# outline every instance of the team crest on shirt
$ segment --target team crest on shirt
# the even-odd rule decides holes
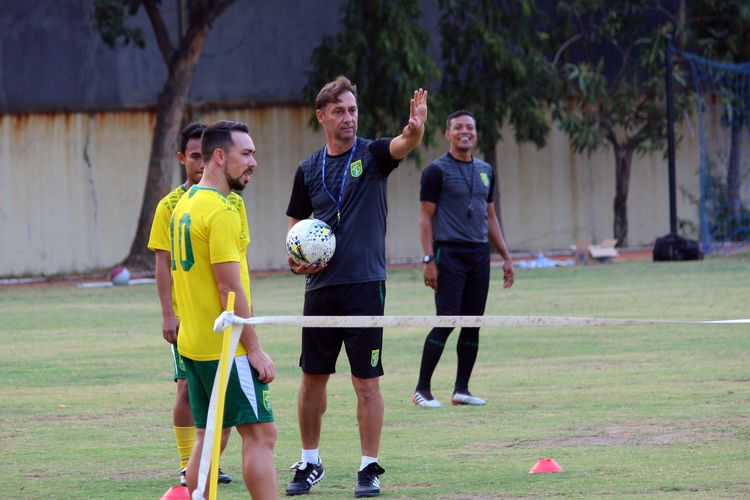
[[[350,164],[350,172],[352,177],[358,177],[362,174],[363,170],[362,164],[362,160],[360,159]]]
[[[490,181],[488,173],[480,172],[480,177],[482,182],[485,187],[489,187]]]
[[[271,411],[271,401],[270,390],[263,390],[262,392],[262,396],[263,404],[265,408],[267,411]]]
[[[380,350],[376,349],[371,351],[371,365],[372,367],[376,367],[378,363]]]

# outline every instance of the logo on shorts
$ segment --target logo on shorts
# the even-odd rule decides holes
[[[483,184],[485,187],[489,187],[490,182],[489,177],[487,173],[481,172],[480,175],[481,180]]]
[[[262,396],[263,404],[265,408],[267,411],[271,411],[271,403],[270,390],[263,390],[262,392]]]
[[[357,178],[355,177],[359,177],[362,173],[363,169],[362,164],[362,160],[358,160],[350,164],[350,168],[351,176]]]
[[[378,365],[380,349],[376,349],[371,351],[371,365],[372,367],[376,367]]]

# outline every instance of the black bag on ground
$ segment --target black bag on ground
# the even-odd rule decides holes
[[[704,256],[697,241],[684,238],[674,234],[668,234],[668,235],[658,238],[655,243],[653,250],[653,261],[672,261],[695,260],[703,259]]]

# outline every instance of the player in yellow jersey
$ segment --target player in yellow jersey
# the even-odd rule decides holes
[[[255,147],[246,125],[238,122],[220,121],[206,128],[200,141],[205,171],[200,182],[191,188],[179,201],[170,220],[170,239],[172,254],[172,273],[176,297],[180,312],[180,333],[178,337],[178,349],[186,366],[191,406],[196,428],[196,445],[187,466],[187,481],[191,494],[196,487],[211,392],[221,350],[222,337],[213,332],[214,321],[225,309],[228,292],[236,292],[235,312],[239,317],[251,316],[249,275],[246,256],[249,234],[236,207],[228,197],[232,189],[242,190],[248,182],[255,167]],[[226,398],[223,428],[235,426],[242,437],[243,477],[252,498],[277,498],[276,474],[273,456],[276,434],[268,385],[276,376],[272,359],[263,351],[253,325],[245,325],[231,369]]]
[[[173,424],[180,462],[181,475],[180,479],[182,486],[186,485],[185,476],[185,469],[194,445],[195,435],[194,421],[190,408],[187,381],[183,362],[176,349],[179,319],[173,291],[170,267],[171,263],[169,232],[169,221],[175,206],[184,193],[193,185],[199,182],[203,173],[203,162],[200,149],[200,141],[205,125],[198,123],[190,123],[181,132],[179,150],[176,155],[179,163],[185,167],[187,180],[161,199],[156,209],[147,248],[155,252],[155,263],[157,287],[163,318],[162,330],[164,339],[170,343],[174,364],[174,379],[177,384],[176,400],[173,406]],[[241,196],[231,192],[230,196],[242,215],[245,227],[247,222],[244,204]],[[218,479],[219,483],[230,483],[233,478],[220,469]],[[230,431],[228,428],[222,437],[222,450],[226,445]]]

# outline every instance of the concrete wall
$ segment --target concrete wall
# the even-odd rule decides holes
[[[79,271],[111,265],[123,258],[132,240],[141,204],[154,115],[139,113],[76,114],[0,116],[0,233],[2,237],[0,248],[0,276],[50,274]]]
[[[599,242],[613,237],[615,178],[614,158],[610,149],[589,155],[572,153],[566,134],[553,127],[546,147],[540,150],[528,145],[520,146],[513,141],[503,141],[498,144],[497,153],[499,162],[504,230],[509,246],[519,250],[533,250],[557,248],[566,248],[581,239],[590,242]],[[642,156],[634,155],[628,201],[628,246],[651,245],[656,238],[669,232],[669,203],[667,162],[663,152]],[[690,203],[682,191],[699,194],[699,138],[686,126],[677,153],[677,218],[693,221],[697,228],[699,217],[697,205]],[[506,130],[502,136],[512,138],[512,131]],[[695,238],[698,234],[687,234]]]
[[[47,115],[0,115],[0,236],[0,277],[78,272],[112,266],[124,258],[129,250],[140,210],[154,118],[153,112],[79,113]],[[511,250],[541,250],[566,248],[580,239],[596,242],[612,237],[614,182],[614,162],[609,151],[588,156],[571,154],[565,134],[553,129],[547,148],[540,150],[508,141],[498,144],[503,221],[506,237]],[[251,230],[250,261],[253,269],[267,269],[285,266],[284,238],[287,226],[286,210],[293,174],[301,159],[324,144],[323,133],[308,128],[308,107],[218,111],[192,117],[208,123],[223,117],[249,123],[258,151],[259,166],[245,194]],[[648,244],[669,230],[666,162],[660,153],[635,159],[629,201],[630,245]],[[388,259],[411,259],[421,256],[417,226],[420,171],[413,162],[407,161],[392,175],[389,186],[389,211],[387,253]],[[678,155],[677,186],[698,193],[698,141],[687,128]],[[698,223],[697,209],[678,194],[678,215]],[[424,155],[428,161],[444,153],[445,141]],[[179,182],[175,168],[175,186]],[[512,137],[510,130],[503,137]]]

